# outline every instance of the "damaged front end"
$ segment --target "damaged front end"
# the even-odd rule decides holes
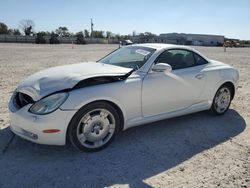
[[[66,88],[52,92],[51,92],[44,96],[41,96],[38,100],[37,98],[38,94],[33,95],[34,91],[35,90],[31,87],[27,87],[27,89],[21,88],[16,90],[13,94],[10,101],[10,109],[11,111],[15,111],[20,109],[29,104],[33,105],[44,99],[48,97],[59,93],[68,92],[74,90],[92,86],[117,82],[126,80],[132,73],[135,70],[132,70],[127,73],[122,75],[121,74],[117,75],[107,75],[92,77],[84,79],[78,82],[70,88]],[[32,89],[33,93],[30,92]]]
[[[120,81],[126,80],[132,73],[135,70],[131,70],[131,71],[124,75],[108,76],[102,76],[89,78],[78,82],[71,90],[87,87],[97,85],[111,83],[115,82]]]
[[[27,94],[15,91],[12,96],[9,103],[9,109],[13,112],[14,112],[20,109],[29,104],[35,103],[34,102],[34,100],[28,95]]]

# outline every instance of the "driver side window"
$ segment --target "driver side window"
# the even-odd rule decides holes
[[[185,68],[195,66],[196,62],[193,54],[191,51],[180,49],[175,49],[171,50],[168,50],[159,55],[159,57],[157,58],[155,63],[166,63],[170,65],[171,65],[173,70]]]

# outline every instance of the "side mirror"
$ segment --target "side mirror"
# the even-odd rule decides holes
[[[170,65],[166,63],[159,63],[155,64],[152,68],[152,71],[157,72],[171,72],[172,70],[172,69],[171,65]]]

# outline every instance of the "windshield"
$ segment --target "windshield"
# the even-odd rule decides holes
[[[104,59],[99,60],[99,63],[109,64],[123,67],[132,68],[135,70],[137,70],[142,67],[145,63],[151,56],[154,53],[155,49],[151,48],[136,46],[129,46],[131,47],[127,47],[121,48],[115,51],[103,58]]]

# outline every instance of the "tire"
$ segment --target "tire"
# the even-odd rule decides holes
[[[230,87],[227,85],[222,85],[217,91],[214,97],[212,105],[210,109],[210,112],[215,115],[222,115],[229,109],[232,99],[233,93],[231,87]]]
[[[94,102],[85,106],[78,111],[74,116],[70,122],[67,133],[67,137],[71,144],[77,148],[83,151],[90,152],[94,152],[102,150],[110,144],[120,129],[121,125],[121,121],[118,113],[113,106],[106,102]]]

